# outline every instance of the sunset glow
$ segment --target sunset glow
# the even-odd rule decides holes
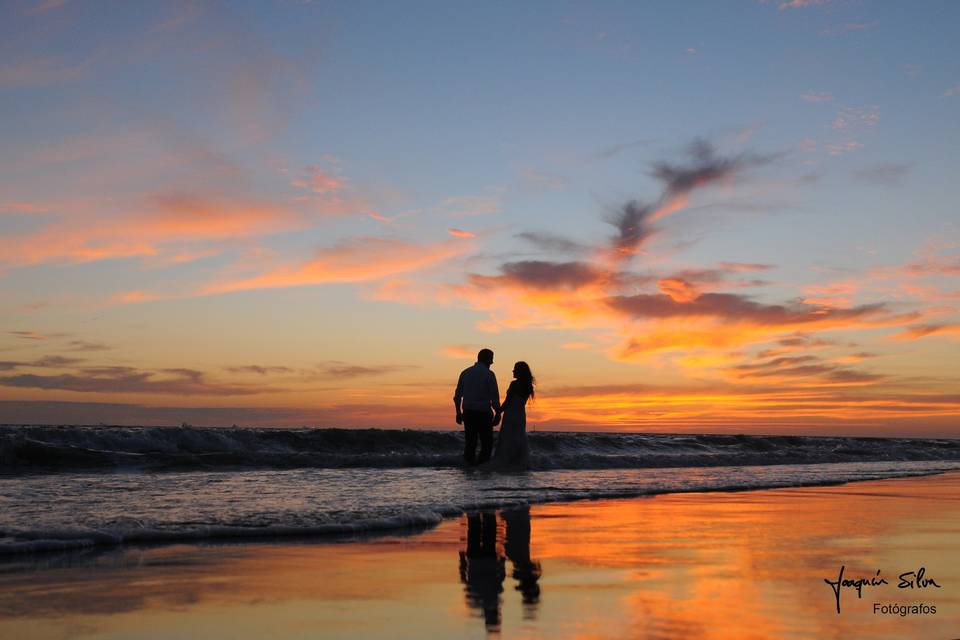
[[[734,13],[723,3],[465,5],[319,2],[141,3],[17,0],[0,7],[0,136],[0,423],[253,425],[456,429],[451,401],[458,374],[482,347],[493,348],[502,393],[515,360],[529,362],[539,382],[527,429],[928,436],[960,436],[960,159],[960,70],[951,56],[960,6],[818,2],[746,2]]]

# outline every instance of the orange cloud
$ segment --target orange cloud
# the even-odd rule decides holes
[[[278,288],[334,283],[346,283],[379,280],[394,275],[423,269],[462,254],[470,247],[469,243],[459,240],[447,241],[424,245],[389,239],[363,237],[344,242],[331,248],[319,250],[313,259],[301,264],[284,266],[251,278],[214,283],[203,288],[200,294],[210,294],[253,289]]]
[[[0,265],[21,266],[50,261],[85,262],[99,260],[172,254],[182,261],[190,256],[191,252],[183,253],[182,246],[200,243],[232,240],[272,234],[305,227],[307,223],[305,217],[289,209],[255,202],[235,202],[185,194],[166,194],[141,204],[145,209],[122,216],[75,215],[50,224],[35,232],[6,236],[0,240]],[[200,255],[212,255],[208,246]]]
[[[455,237],[466,238],[473,238],[477,236],[474,233],[456,228],[451,228],[447,230],[449,234]]]
[[[668,295],[672,299],[677,302],[693,302],[701,293],[699,289],[690,283],[680,278],[666,278],[658,281],[658,287],[661,293]]]
[[[474,358],[479,351],[478,347],[466,345],[449,345],[442,347],[441,354],[447,357],[461,360]]]
[[[914,340],[927,337],[933,335],[950,335],[948,336],[960,335],[960,324],[924,324],[911,326],[902,332],[891,336],[895,340],[905,341]]]

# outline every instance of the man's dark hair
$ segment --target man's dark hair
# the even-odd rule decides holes
[[[477,355],[477,361],[483,363],[489,364],[493,362],[494,354],[492,350],[485,348],[479,351]]]

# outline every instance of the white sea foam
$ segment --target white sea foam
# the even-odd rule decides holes
[[[852,481],[935,473],[960,468],[958,462],[870,462],[793,465],[738,466],[689,468],[553,470],[512,474],[499,474],[448,468],[314,468],[278,470],[32,474],[0,477],[0,555],[136,543],[233,538],[336,535],[352,535],[428,527],[464,511],[494,509],[532,503],[641,496],[677,492],[727,491],[834,484]]]

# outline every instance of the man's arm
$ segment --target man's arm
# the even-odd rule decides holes
[[[456,424],[463,424],[463,416],[461,407],[461,403],[463,392],[463,373],[461,373],[458,382],[453,399],[456,413]]]

